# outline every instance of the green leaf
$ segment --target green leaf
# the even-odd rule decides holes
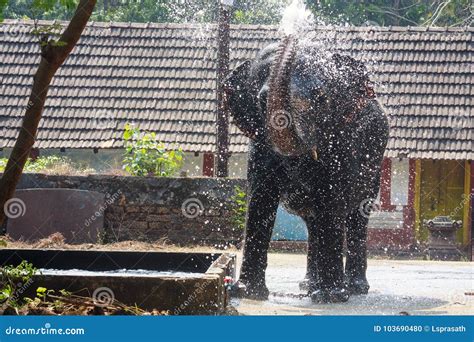
[[[57,0],[33,0],[32,7],[36,9],[45,11],[49,11],[53,9],[57,2]]]
[[[75,9],[73,8],[77,7],[78,2],[74,0],[60,0],[60,4],[68,9]]]
[[[132,138],[133,134],[133,132],[129,129],[126,127],[124,132],[123,135],[123,139],[126,141],[130,140]]]
[[[72,295],[72,292],[68,291],[64,289],[62,289],[59,291],[62,296],[69,297]]]
[[[54,40],[51,40],[51,45],[54,46],[60,47],[62,46],[66,46],[67,44],[66,42],[57,40],[58,41]]]
[[[47,292],[47,288],[42,287],[38,287],[36,291],[38,295],[39,294],[43,294]]]
[[[166,144],[157,140],[155,132],[141,132],[139,127],[133,127],[133,139],[129,139],[130,137],[129,132],[132,132],[129,124],[124,125],[124,140],[126,148],[126,152],[123,156],[123,168],[132,175],[137,176],[147,176],[151,175],[162,176],[170,176],[177,172],[181,167],[183,162],[183,154],[181,149],[176,151],[168,149]]]

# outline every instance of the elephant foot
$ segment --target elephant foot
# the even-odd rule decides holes
[[[364,277],[354,277],[346,281],[346,285],[348,290],[351,295],[361,295],[368,294],[368,293],[370,286],[366,278]]]
[[[335,287],[337,288],[325,289],[319,289],[311,293],[311,298],[313,303],[317,303],[321,304],[328,303],[337,303],[344,302],[348,301],[350,295],[348,291],[345,287]]]
[[[311,293],[320,289],[320,285],[318,281],[312,281],[308,278],[307,277],[300,281],[299,284],[299,288],[301,291],[308,292],[311,296]]]
[[[245,283],[239,279],[231,288],[230,293],[231,297],[241,298],[245,298],[255,300],[267,300],[269,295],[269,291],[264,283],[258,283],[254,284],[250,283]]]
[[[302,291],[309,291],[310,284],[309,286],[309,284],[310,282],[308,278],[304,278],[303,280],[299,282],[299,289]]]

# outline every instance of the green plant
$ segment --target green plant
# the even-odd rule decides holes
[[[246,192],[239,186],[234,187],[234,194],[231,198],[232,202],[231,213],[231,220],[233,225],[237,228],[243,230],[245,229],[245,225],[247,208],[247,199]]]
[[[43,301],[46,301],[47,294],[52,293],[46,288],[42,287],[38,287],[36,291],[36,297]]]
[[[92,169],[80,164],[72,162],[69,158],[61,156],[53,155],[48,156],[41,156],[34,160],[29,158],[26,163],[23,171],[31,173],[38,173],[45,172],[43,173],[62,174],[89,173],[96,172]],[[8,159],[6,158],[0,158],[0,172],[4,171],[6,167]]]
[[[0,303],[5,303],[9,307],[18,308],[23,305],[25,300],[21,295],[24,290],[23,287],[31,281],[33,276],[37,273],[37,269],[30,263],[24,260],[17,266],[4,266],[0,268]]]
[[[164,177],[173,175],[181,168],[183,161],[183,153],[181,149],[175,150],[168,150],[164,143],[157,141],[156,134],[152,132],[141,132],[139,128],[131,125],[127,123],[125,126],[123,136],[126,151],[123,157],[123,168],[132,175],[137,176],[159,176]]]
[[[21,260],[23,261],[17,266],[8,265],[0,268],[1,281],[15,285],[19,283],[25,283],[29,281],[37,271],[33,264],[29,263],[25,260]]]
[[[365,22],[376,22],[381,25],[408,26],[423,26],[434,25],[442,27],[447,26],[472,26],[472,0],[399,0],[395,1],[379,0],[320,0],[316,1],[304,0],[307,5],[322,23],[361,25]],[[92,21],[107,22],[182,22],[215,22],[218,2],[206,0],[178,1],[160,0],[105,1],[98,1],[91,17]],[[26,18],[52,20],[69,20],[73,13],[74,6],[77,1],[71,0],[0,0],[0,20],[3,7],[6,18],[17,19]],[[278,24],[281,18],[282,9],[292,0],[234,0],[234,10],[233,23],[252,24]]]
[[[7,158],[0,158],[0,172],[4,172],[5,169],[7,164],[8,160]]]
[[[71,293],[65,290],[60,290],[60,297],[55,296],[55,291],[44,287],[38,287],[36,291],[36,296],[34,299],[28,298],[24,298],[28,309],[33,309],[38,310],[38,308],[44,308],[48,311],[53,310],[60,311],[64,309],[65,304],[63,299],[68,299],[71,295]],[[54,297],[54,299],[51,298]]]
[[[156,314],[162,314],[162,312],[158,312],[149,313],[141,309],[137,306],[128,306],[116,300],[114,300],[105,307],[98,307],[95,298],[79,296],[71,292],[64,289],[57,291],[43,287],[37,287],[35,298],[29,298],[24,295],[25,289],[33,283],[33,276],[40,272],[31,264],[24,260],[17,266],[4,266],[0,268],[0,304],[3,305],[1,314],[9,310],[9,314],[22,315],[27,315],[31,314],[40,315],[76,315],[80,314],[84,315],[93,313],[98,315],[109,314],[129,314],[133,315]]]
[[[38,157],[36,160],[29,159],[25,165],[24,171],[27,172],[37,173],[54,167],[61,164],[67,164],[71,161],[67,158],[53,155],[51,156]]]

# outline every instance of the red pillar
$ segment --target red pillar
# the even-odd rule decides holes
[[[391,202],[390,200],[391,184],[390,186],[391,178],[391,158],[384,158],[381,169],[380,200],[380,204],[381,210],[386,211],[390,210],[390,206]]]
[[[203,176],[209,177],[213,177],[214,175],[214,159],[215,161],[214,154],[212,153],[204,153],[203,158]]]
[[[406,233],[407,239],[411,245],[413,244],[415,239],[415,222],[416,218],[415,207],[415,191],[417,191],[416,186],[416,159],[409,159],[409,177],[408,200],[408,205],[404,209],[404,230]]]
[[[474,261],[474,252],[473,250],[474,246],[473,242],[474,236],[473,237],[474,229],[474,224],[473,220],[474,216],[474,167],[474,162],[472,159],[470,162],[470,208],[468,217],[468,221],[470,224],[469,236],[470,244],[471,261]]]

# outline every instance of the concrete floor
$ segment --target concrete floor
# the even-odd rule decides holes
[[[474,315],[474,263],[470,262],[408,261],[386,260],[369,260],[368,277],[371,288],[368,295],[351,297],[347,303],[325,305],[313,304],[308,297],[299,298],[298,294],[302,293],[298,287],[298,282],[304,278],[306,263],[306,255],[300,254],[271,253],[269,257],[269,266],[267,272],[267,285],[272,294],[268,301],[254,301],[246,299],[232,299],[232,303],[239,313],[245,315],[397,315],[401,314],[420,315]]]

